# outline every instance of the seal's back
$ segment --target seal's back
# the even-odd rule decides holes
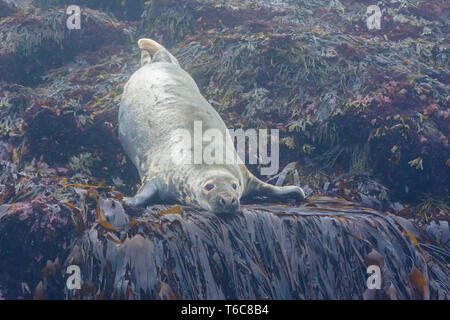
[[[173,133],[179,129],[186,130],[194,136],[194,121],[200,121],[203,125],[203,131],[211,128],[218,129],[223,133],[223,137],[227,139],[229,135],[225,124],[220,116],[201,94],[197,85],[190,75],[180,67],[177,59],[158,43],[149,39],[141,39],[138,44],[142,51],[141,62],[142,66],[131,77],[125,86],[119,110],[119,134],[121,142],[125,150],[137,168],[142,179],[150,169],[167,170],[171,169],[166,157],[173,151],[181,148]]]

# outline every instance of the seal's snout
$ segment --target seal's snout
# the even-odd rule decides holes
[[[239,204],[237,198],[233,196],[219,195],[218,194],[217,201],[217,206],[222,209],[220,210],[222,211],[231,212],[235,212],[239,208]]]

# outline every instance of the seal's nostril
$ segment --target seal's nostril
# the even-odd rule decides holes
[[[232,205],[235,205],[237,201],[235,197],[234,196],[231,202]]]
[[[223,206],[225,206],[226,203],[224,198],[222,197],[219,198],[219,203]]]

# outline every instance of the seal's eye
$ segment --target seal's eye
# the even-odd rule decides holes
[[[210,183],[206,184],[204,188],[205,188],[206,191],[209,191],[213,189],[214,187],[214,185]]]
[[[234,183],[233,182],[232,187],[235,191],[237,189],[237,185]]]

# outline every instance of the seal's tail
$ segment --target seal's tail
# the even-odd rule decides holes
[[[177,60],[173,55],[169,53],[167,49],[152,39],[143,38],[138,41],[138,45],[141,50],[141,66],[150,63],[159,62],[163,62],[172,63],[177,65],[179,64]]]

